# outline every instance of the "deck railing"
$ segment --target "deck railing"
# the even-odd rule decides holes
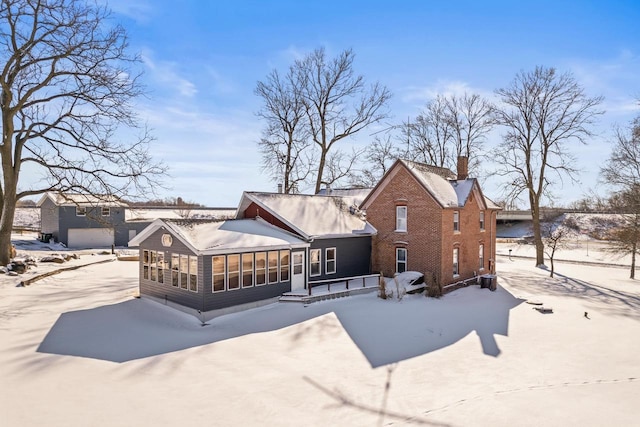
[[[355,276],[347,277],[332,279],[328,279],[312,281],[308,281],[308,295],[311,296],[312,294],[312,288],[315,286],[327,285],[327,291],[330,292],[332,283],[345,283],[347,291],[349,288],[349,282],[362,279],[362,288],[366,287],[366,278],[378,278],[379,281],[380,274],[378,273],[376,274],[372,274]]]

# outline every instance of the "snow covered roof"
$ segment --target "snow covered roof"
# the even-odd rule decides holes
[[[285,248],[308,247],[308,243],[292,234],[274,226],[261,219],[233,219],[220,221],[204,220],[167,220],[157,219],[129,242],[129,246],[138,246],[157,230],[164,227],[196,254],[206,254],[227,253],[231,251],[253,251],[277,248]]]
[[[90,207],[94,206],[109,207],[124,207],[126,204],[113,195],[102,195],[78,194],[60,193],[48,192],[43,194],[43,195],[37,203],[38,208],[43,204],[45,200],[50,199],[56,206],[81,206]]]
[[[312,195],[248,192],[244,192],[238,210],[238,219],[242,216],[251,203],[255,203],[261,208],[270,213],[301,235],[307,238],[318,237],[335,237],[374,234],[378,231],[365,220],[363,215],[349,197]]]
[[[125,212],[125,220],[128,222],[137,222],[152,221],[156,219],[213,219],[218,220],[235,218],[236,212],[236,208],[180,208],[173,207],[169,208],[128,208]]]
[[[349,199],[352,204],[359,206],[370,192],[373,188],[356,188],[326,189],[327,188],[321,190],[316,194],[320,195],[341,196]]]

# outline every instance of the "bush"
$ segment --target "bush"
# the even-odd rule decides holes
[[[383,299],[387,299],[386,286],[386,282],[382,274],[380,274],[379,279],[379,292],[378,297]]]
[[[442,297],[443,293],[441,284],[438,282],[434,274],[430,272],[426,272],[424,276],[424,280],[426,284],[426,291],[425,295],[428,297],[437,298]]]

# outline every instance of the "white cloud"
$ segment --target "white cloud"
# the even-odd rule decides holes
[[[194,97],[198,91],[195,84],[180,75],[177,70],[178,66],[175,62],[165,61],[155,61],[152,56],[151,52],[147,50],[142,55],[143,62],[149,71],[150,78],[168,90],[177,92],[180,96],[188,98]]]
[[[104,3],[114,12],[131,18],[138,22],[150,22],[153,9],[148,0],[105,0]]]

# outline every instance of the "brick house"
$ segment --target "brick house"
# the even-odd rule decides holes
[[[494,273],[496,214],[501,208],[484,196],[476,179],[467,177],[467,158],[461,157],[458,162],[458,175],[445,168],[436,167],[401,159],[396,161],[362,203],[361,208],[366,211],[367,221],[379,231],[373,238],[372,271],[379,272],[388,277],[397,272],[412,271],[430,273],[442,287],[484,274]]]

